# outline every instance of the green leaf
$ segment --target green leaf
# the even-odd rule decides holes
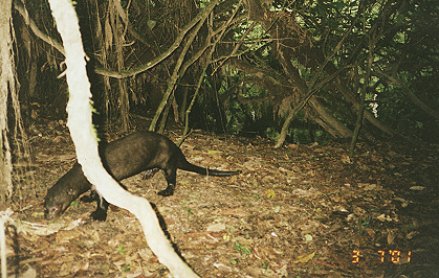
[[[251,250],[248,248],[242,245],[238,242],[235,242],[234,249],[242,254],[246,254],[247,255],[251,254]]]
[[[79,207],[79,202],[77,201],[72,201],[70,205],[72,207]]]
[[[118,254],[119,253],[120,255],[124,255],[126,253],[126,249],[125,249],[124,245],[119,245],[116,250]]]
[[[147,23],[148,28],[151,30],[154,30],[152,29],[156,26],[157,22],[153,20],[148,20]]]

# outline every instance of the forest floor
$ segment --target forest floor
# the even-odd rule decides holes
[[[156,193],[167,186],[163,175],[158,172],[153,178],[145,180],[141,174],[122,181],[132,193],[145,197],[154,204],[164,221],[171,239],[189,265],[202,277],[439,277],[439,149],[412,149],[381,144],[371,146],[361,142],[358,146],[354,163],[350,162],[346,151],[348,144],[337,143],[302,145],[292,144],[280,149],[273,149],[273,143],[265,140],[226,136],[214,136],[195,132],[184,141],[182,149],[188,160],[195,164],[228,170],[241,169],[241,175],[229,177],[206,177],[179,170],[175,194],[170,197],[160,197]],[[64,128],[56,124],[34,128],[34,135],[30,137],[34,163],[31,167],[34,183],[25,185],[19,202],[9,205],[14,211],[14,227],[7,228],[8,258],[8,269],[11,275],[19,273],[21,277],[167,277],[169,271],[159,263],[146,244],[138,221],[126,211],[110,206],[107,222],[90,221],[89,215],[94,209],[93,205],[75,201],[62,217],[49,221],[43,219],[43,199],[46,192],[74,163],[75,155],[70,139]],[[170,134],[174,141],[180,138]],[[0,210],[7,208],[3,203]]]

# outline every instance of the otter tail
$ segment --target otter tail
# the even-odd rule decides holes
[[[240,173],[240,171],[225,171],[214,169],[207,168],[198,166],[193,164],[189,162],[184,158],[180,159],[178,163],[177,168],[183,170],[197,173],[201,175],[210,176],[229,176],[236,175]]]

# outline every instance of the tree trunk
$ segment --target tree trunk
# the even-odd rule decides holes
[[[116,58],[117,66],[118,70],[123,70],[125,66],[123,47],[125,43],[125,34],[124,27],[121,21],[121,15],[115,11],[124,11],[120,4],[119,0],[114,0],[110,2],[110,17],[113,17],[112,21],[112,28],[114,36],[113,35],[116,51]],[[118,79],[118,95],[119,93],[118,101],[119,115],[121,123],[122,131],[125,132],[129,131],[130,127],[129,120],[129,98],[126,81],[125,79]],[[126,21],[125,24],[129,24]]]
[[[183,70],[180,70],[184,61],[185,57],[192,45],[205,21],[218,3],[218,1],[216,0],[209,3],[200,14],[203,16],[200,19],[200,20],[194,28],[191,33],[188,34],[188,37],[182,50],[177,60],[172,74],[168,82],[166,90],[153,118],[149,128],[151,131],[155,130],[159,118],[162,114],[170,98],[171,94],[173,94],[175,90],[176,85],[178,81],[184,73],[187,68],[183,67]]]
[[[307,83],[302,77],[298,69],[292,63],[295,53],[292,49],[300,47],[306,47],[306,34],[296,23],[291,21],[285,22],[283,18],[278,20],[274,14],[267,11],[272,16],[260,17],[260,20],[266,29],[276,41],[283,41],[274,48],[280,63],[283,69],[285,77],[291,85],[297,88],[294,92],[299,95],[294,98],[305,99],[308,92],[314,89],[309,87]],[[328,112],[315,96],[310,96],[308,103],[311,114],[316,114],[310,118],[323,128],[327,132],[336,137],[340,137],[344,138],[352,136],[352,132],[341,122]],[[253,9],[257,9],[256,1],[252,0],[246,1]],[[281,144],[279,139],[276,146]],[[288,34],[288,32],[296,32],[293,34]],[[291,38],[287,40],[282,40],[285,38]],[[284,130],[288,127],[284,125]],[[290,116],[287,120],[291,121]],[[315,80],[315,83],[321,80]]]
[[[5,0],[5,1],[0,10],[0,88],[0,201],[4,202],[11,197],[13,191],[12,174],[12,168],[11,153],[8,135],[8,113],[8,98],[12,97],[17,94],[16,89],[15,68],[15,64],[13,52],[13,38],[11,33],[12,27],[12,0]]]
[[[345,99],[353,105],[354,110],[359,111],[357,110],[362,108],[361,107],[360,101],[357,96],[352,93],[347,87],[342,84],[342,80],[340,77],[335,80],[335,85],[339,90],[342,94]],[[364,118],[371,124],[386,134],[390,136],[392,136],[396,134],[394,130],[387,126],[376,118],[375,118],[373,114],[366,110],[364,112]]]
[[[323,105],[319,102],[317,98],[313,97],[312,96],[309,102],[311,106],[319,115],[322,120],[333,129],[336,131],[335,137],[347,138],[352,136],[352,131],[347,128],[337,119],[329,113],[326,110]]]

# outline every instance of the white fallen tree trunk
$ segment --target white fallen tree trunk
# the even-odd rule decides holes
[[[67,67],[66,74],[70,95],[67,107],[68,117],[67,125],[74,143],[78,161],[82,166],[84,174],[100,195],[113,205],[126,209],[135,215],[141,224],[148,244],[161,263],[167,266],[173,276],[185,278],[192,277],[198,277],[193,271],[176,253],[171,244],[162,231],[157,217],[150,203],[145,199],[131,194],[122,188],[105,170],[99,156],[95,130],[92,124],[92,108],[90,86],[86,72],[86,63],[77,16],[70,0],[49,0],[50,7],[64,46]]]

